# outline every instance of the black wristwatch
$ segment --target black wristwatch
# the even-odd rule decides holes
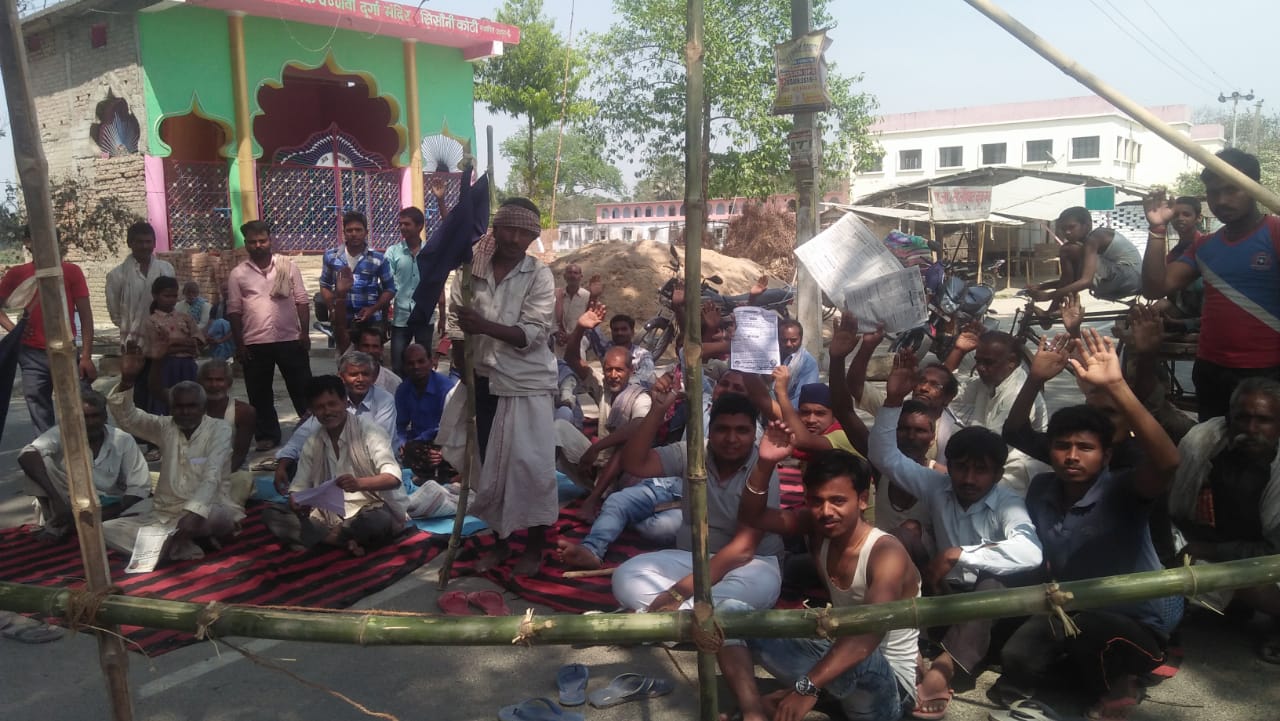
[[[807,675],[799,678],[795,683],[794,690],[799,695],[811,697],[817,697],[820,693],[820,689],[814,685]]]

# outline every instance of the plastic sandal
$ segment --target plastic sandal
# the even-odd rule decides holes
[[[557,685],[559,692],[559,703],[564,706],[580,706],[586,702],[586,691],[589,679],[589,669],[581,664],[574,663],[566,665],[560,668],[557,674]]]
[[[652,698],[668,694],[674,689],[674,685],[670,680],[653,678],[634,673],[626,673],[615,677],[606,687],[590,694],[589,698],[591,705],[597,708],[606,708],[642,698]]]
[[[542,697],[527,700],[515,705],[505,707],[499,710],[498,715],[499,721],[584,721],[583,716],[578,713],[563,710],[548,698]]]

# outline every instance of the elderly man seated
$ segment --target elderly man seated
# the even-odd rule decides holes
[[[338,361],[338,375],[346,389],[347,413],[356,416],[369,415],[389,438],[395,436],[397,415],[395,396],[373,384],[375,366],[373,358],[367,354],[359,351],[347,351]],[[307,440],[319,430],[321,424],[313,417],[299,424],[288,442],[276,454],[275,486],[279,492],[283,493],[294,473],[303,447]]]
[[[211,359],[201,364],[198,370],[196,380],[206,392],[206,413],[209,417],[225,420],[233,427],[232,453],[230,471],[231,496],[239,503],[246,501],[253,491],[252,476],[244,466],[251,446],[256,426],[256,412],[249,403],[233,399],[229,393],[234,381],[230,366],[225,360]]]
[[[320,543],[346,548],[352,555],[363,556],[368,548],[388,542],[403,531],[407,518],[408,501],[402,485],[399,466],[392,451],[390,438],[379,424],[367,416],[354,416],[348,412],[347,389],[337,376],[316,376],[309,381],[306,392],[309,409],[321,429],[309,437],[302,449],[296,473],[290,486],[288,506],[274,505],[264,510],[264,521],[273,533],[291,547],[306,548]],[[297,500],[295,494],[320,487],[327,483],[334,484],[334,507],[318,508]]]
[[[107,398],[95,391],[83,391],[82,396],[84,420],[90,450],[92,454],[92,476],[94,485],[103,504],[102,513],[104,520],[114,519],[150,495],[150,478],[147,465],[136,443],[130,435],[107,425]],[[23,448],[17,463],[26,476],[28,493],[37,499],[44,527],[37,537],[41,541],[61,541],[74,531],[69,495],[65,457],[63,451],[59,426],[54,426]]]
[[[1280,553],[1280,419],[1280,382],[1261,377],[1242,380],[1231,396],[1228,416],[1211,419],[1192,428],[1178,445],[1181,459],[1170,493],[1170,510],[1174,523],[1187,542],[1182,552],[1202,562],[1222,562]],[[1231,599],[1276,618],[1280,618],[1280,590],[1273,584],[1222,595],[1212,600],[1221,603]],[[1259,650],[1265,661],[1280,663],[1280,638],[1272,637]]]
[[[126,353],[121,360],[121,380],[108,396],[108,406],[119,429],[158,446],[162,454],[160,474],[152,498],[138,502],[118,517],[103,524],[103,533],[107,546],[132,555],[139,530],[145,527],[162,527],[172,532],[161,557],[178,560],[203,557],[202,545],[232,533],[244,515],[243,507],[230,497],[228,478],[232,449],[232,426],[223,420],[206,416],[207,394],[199,384],[189,381],[179,382],[168,391],[171,416],[157,416],[134,407],[132,389],[145,362],[140,354]]]
[[[436,371],[436,359],[427,347],[414,343],[405,348],[403,361],[407,379],[397,390],[395,396],[397,412],[396,430],[393,449],[400,454],[405,465],[413,471],[418,482],[438,477],[442,469],[443,457],[436,441],[447,397],[457,383],[455,378]]]

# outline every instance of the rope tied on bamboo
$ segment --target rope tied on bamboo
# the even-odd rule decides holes
[[[95,623],[103,604],[110,595],[122,594],[123,590],[119,586],[111,585],[97,591],[89,591],[85,589],[77,589],[69,590],[66,605],[65,619],[69,630],[75,634],[85,629],[96,628]]]
[[[534,611],[532,608],[528,608],[525,613],[518,626],[517,634],[511,641],[512,644],[529,646],[537,633],[542,630],[551,629],[555,627],[555,622],[549,619],[535,624]]]
[[[713,606],[704,602],[696,602],[693,609],[692,640],[699,651],[707,653],[718,653],[724,644],[725,636],[723,628],[715,618]]]
[[[1059,619],[1063,626],[1063,630],[1066,637],[1074,637],[1080,634],[1080,629],[1065,611],[1065,605],[1074,599],[1074,595],[1070,592],[1061,590],[1057,582],[1052,582],[1046,585],[1046,598],[1052,612]]]
[[[226,605],[217,601],[212,601],[202,609],[201,609],[196,618],[196,627],[194,635],[197,641],[214,638],[209,629],[221,618],[223,612],[227,607]]]
[[[834,634],[840,623],[832,615],[832,605],[828,603],[826,606],[814,609],[814,618],[816,619],[815,630],[819,637],[828,640],[833,640]]]

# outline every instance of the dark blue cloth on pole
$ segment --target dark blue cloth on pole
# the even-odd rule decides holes
[[[463,174],[458,202],[448,214],[444,221],[424,244],[417,257],[419,281],[414,297],[415,307],[408,322],[409,327],[426,324],[441,295],[450,272],[472,259],[472,245],[487,232],[489,219],[489,175],[485,175],[473,185],[471,181],[471,169]]]
[[[11,398],[17,370],[21,343],[28,320],[25,315],[18,321],[13,329],[0,342],[0,398],[6,399]],[[6,402],[4,411],[0,416],[0,438],[2,438],[7,416],[8,405]]]

